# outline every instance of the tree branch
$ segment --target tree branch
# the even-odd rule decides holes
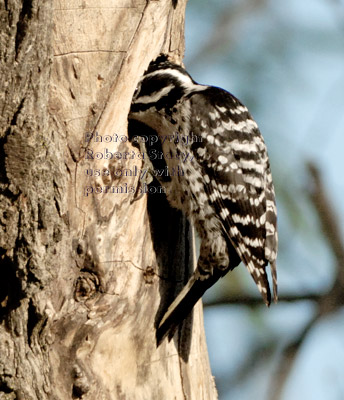
[[[243,295],[236,294],[234,295],[225,293],[219,297],[213,300],[207,301],[204,303],[204,307],[208,308],[226,305],[245,305],[253,307],[257,307],[263,305],[262,301],[260,297],[251,296],[243,294]],[[318,302],[322,296],[321,294],[316,294],[311,293],[307,294],[284,295],[279,297],[279,303],[284,302],[289,303],[299,301],[314,301]]]

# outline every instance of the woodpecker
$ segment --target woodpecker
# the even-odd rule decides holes
[[[277,299],[277,281],[276,262],[278,241],[277,228],[277,214],[274,189],[266,145],[257,125],[247,109],[235,96],[223,89],[196,83],[182,66],[168,60],[168,56],[162,55],[151,63],[139,81],[132,100],[129,119],[139,121],[155,132],[168,171],[182,170],[183,173],[157,177],[166,194],[169,204],[183,212],[195,227],[200,238],[200,253],[196,269],[185,286],[168,308],[157,329],[157,341],[159,345],[166,336],[172,337],[177,326],[190,312],[195,304],[209,287],[242,262],[252,277],[266,305],[270,306],[271,296],[266,267],[270,264],[275,302]],[[156,165],[152,158],[153,170]]]

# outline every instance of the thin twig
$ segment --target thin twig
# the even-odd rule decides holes
[[[223,295],[213,300],[205,301],[203,306],[207,308],[227,305],[245,305],[254,307],[261,306],[265,306],[261,298],[238,294],[234,295],[227,294],[223,294]],[[291,295],[285,295],[279,296],[278,303],[284,302],[288,303],[300,301],[314,301],[318,302],[322,296],[318,294],[309,293],[300,295],[299,294]]]

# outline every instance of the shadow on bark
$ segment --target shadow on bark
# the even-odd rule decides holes
[[[150,227],[155,254],[157,259],[161,301],[155,319],[155,328],[156,328],[167,309],[186,283],[193,271],[193,261],[192,234],[190,225],[188,221],[181,212],[170,207],[165,195],[160,189],[160,184],[155,177],[152,182],[147,186],[148,190],[148,198],[147,205]],[[135,146],[140,146],[132,140],[135,136],[139,136],[145,139],[146,153],[153,151],[157,154],[161,154],[162,150],[160,142],[155,131],[141,123],[129,119],[128,128],[129,137]],[[189,357],[191,343],[193,311],[178,328],[178,334],[168,338],[170,340],[174,338],[176,347],[179,355],[186,363]],[[166,163],[163,157],[157,157],[152,163],[155,169],[166,172]],[[163,173],[160,179],[171,180],[169,176]]]

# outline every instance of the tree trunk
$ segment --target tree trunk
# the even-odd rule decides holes
[[[173,1],[111,0],[92,1],[88,0],[13,0],[0,2],[1,111],[0,156],[0,249],[1,274],[0,295],[0,399],[136,399],[213,399],[217,397],[209,366],[204,335],[201,305],[196,306],[193,319],[189,318],[169,343],[166,339],[158,349],[155,340],[156,322],[188,275],[195,260],[190,227],[184,217],[168,206],[163,194],[153,193],[159,189],[154,185],[149,194],[132,203],[142,163],[138,150],[127,140],[127,117],[136,82],[151,60],[164,51],[180,61],[183,54],[183,31],[186,0]]]

